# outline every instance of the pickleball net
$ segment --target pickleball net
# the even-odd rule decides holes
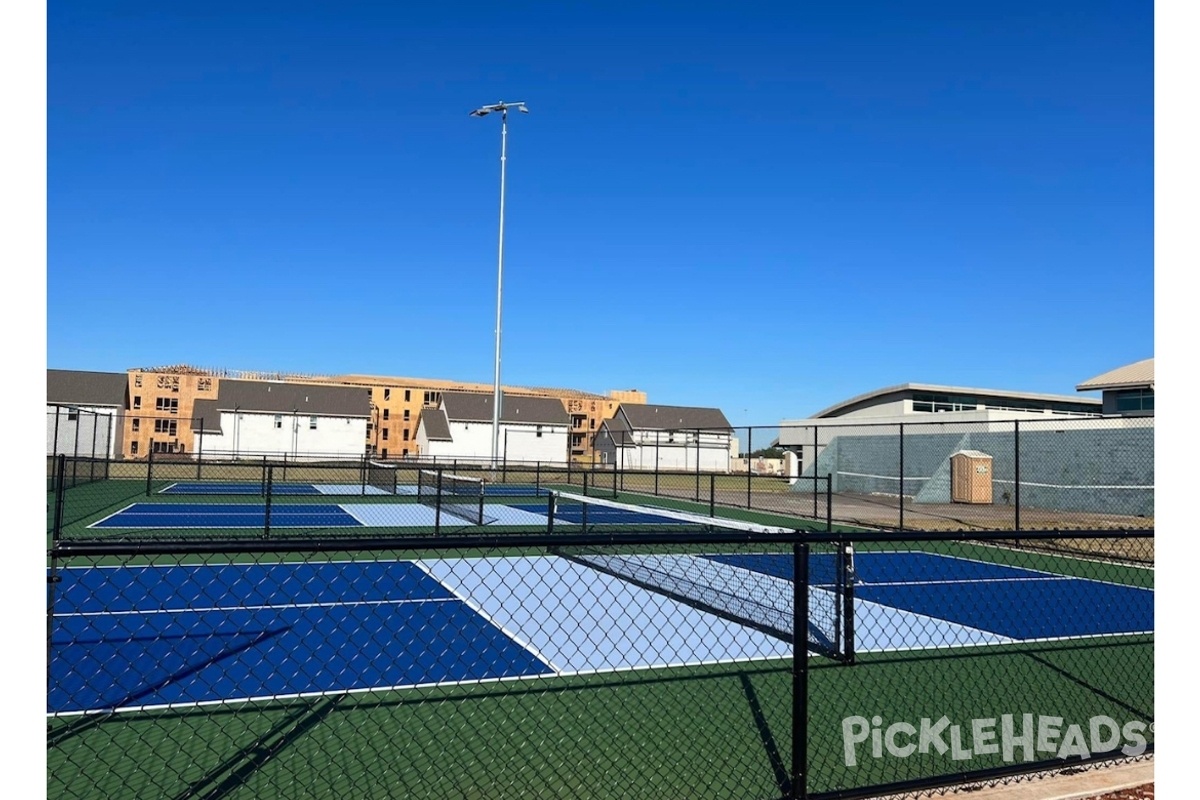
[[[396,494],[398,485],[397,475],[398,471],[398,466],[374,461],[368,461],[366,476],[366,484],[389,494]]]
[[[485,484],[482,479],[456,474],[442,470],[420,470],[418,476],[417,501],[442,513],[447,513],[476,525],[484,525],[486,521],[484,510]]]
[[[798,551],[793,546],[754,541],[761,534],[791,533],[793,529],[563,493],[555,493],[551,508],[553,530],[563,532],[701,532],[745,535],[745,544],[706,547],[701,553],[696,545],[657,548],[641,544],[559,545],[551,549],[556,555],[696,608],[790,642],[795,643],[796,574]],[[808,616],[806,637],[809,651],[847,663],[853,662],[853,549],[849,543],[813,543],[808,546],[807,565]]]

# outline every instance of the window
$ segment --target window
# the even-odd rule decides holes
[[[410,402],[411,400],[411,391],[406,389],[404,393],[404,401],[406,402]]]
[[[387,448],[383,448],[381,452],[381,457],[385,460],[388,456],[388,450]]]
[[[387,440],[389,439],[389,429],[385,428],[383,429],[382,430],[382,439],[386,441]]]
[[[403,431],[403,439],[404,441],[408,441],[410,437],[410,433],[409,429],[405,428]]]
[[[406,458],[409,454],[409,449],[405,447],[402,451],[402,456]]]
[[[1154,392],[1150,390],[1137,389],[1116,394],[1116,410],[1120,413],[1139,411],[1154,411]]]
[[[211,391],[212,385],[212,379],[208,377],[200,377],[197,382],[197,390],[203,392]]]
[[[383,413],[382,418],[387,421],[390,417],[390,410],[386,408],[384,410],[383,408]]]
[[[176,420],[160,419],[154,420],[154,432],[167,434],[173,436],[177,435],[177,427],[178,423]]]
[[[406,408],[403,412],[403,421],[407,422],[410,421],[410,410]]]
[[[543,434],[543,426],[539,425],[536,428],[536,438],[542,438]]]
[[[668,435],[668,443],[674,443],[675,439],[675,433],[673,432],[669,432]]]
[[[282,428],[282,415],[275,415],[274,420],[274,426],[277,430]]]
[[[131,454],[136,455],[139,451],[139,442],[135,440],[131,442],[130,450]]]
[[[313,416],[314,417],[310,417],[309,424],[309,430],[317,430],[317,417]]]
[[[168,412],[174,414],[178,413],[178,398],[170,398],[160,397],[156,399],[156,410],[162,412]]]
[[[435,407],[439,404],[441,399],[440,392],[434,391],[425,391],[424,394],[423,405],[426,407]]]
[[[134,376],[134,386],[137,388],[142,388],[142,383],[143,377],[140,373]]]
[[[133,409],[141,409],[141,396],[133,396]]]
[[[589,429],[594,431],[595,427],[595,420],[594,418],[589,420]]]
[[[78,408],[68,408],[67,417],[68,421],[76,421],[78,418]]]
[[[140,418],[132,418],[131,431],[136,433],[140,431]]]
[[[386,388],[385,387],[383,396],[385,401],[390,399],[390,395],[391,391],[390,388]]]
[[[975,398],[967,396],[960,396],[924,393],[914,393],[912,401],[913,412],[938,412],[974,410],[978,404]]]

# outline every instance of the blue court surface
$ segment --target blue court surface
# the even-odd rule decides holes
[[[387,496],[393,493],[379,487],[357,483],[321,484],[297,482],[273,482],[271,495],[290,496]],[[261,496],[264,490],[263,483],[256,481],[182,481],[170,484],[158,490],[158,494],[199,496],[212,495]],[[522,497],[545,496],[549,494],[549,490],[531,485],[497,485],[489,484],[484,487],[484,495],[491,497]],[[411,496],[418,494],[417,485],[397,485],[395,494]]]
[[[196,481],[194,482],[175,482],[164,487],[157,493],[168,495],[223,495],[250,496],[263,495],[264,487],[261,482],[227,481]],[[271,487],[273,495],[303,496],[317,496],[321,495],[340,496],[366,495],[373,496],[391,494],[375,486],[359,484],[325,484],[274,482]]]
[[[98,567],[60,570],[53,609],[48,711],[63,714],[203,705],[210,703],[596,673],[635,668],[739,662],[791,656],[790,643],[560,557],[515,557],[410,561]],[[1153,591],[923,553],[871,553],[857,555],[856,652],[862,652],[1146,632],[1153,630]],[[790,555],[712,556],[690,557],[720,563],[790,595]],[[809,603],[829,602],[827,591],[811,586]]]
[[[108,530],[121,529],[244,529],[263,528],[266,524],[266,504],[240,503],[134,503],[88,526]],[[293,504],[274,502],[271,506],[271,528],[425,527],[434,525],[435,513],[431,507],[414,503],[383,503]],[[529,527],[534,530],[545,530],[547,521],[547,503],[505,504],[488,503],[483,510],[489,524]],[[651,511],[642,512],[604,507],[589,508],[588,524],[649,524],[688,525],[674,518],[656,515]],[[563,503],[556,509],[556,522],[582,524],[581,506]],[[454,499],[448,497],[442,514],[453,516]]]

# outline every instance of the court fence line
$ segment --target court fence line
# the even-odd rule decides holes
[[[374,795],[449,798],[477,792],[496,798],[540,796],[860,798],[918,794],[963,784],[996,785],[1153,756],[1153,530],[1072,532],[1073,550],[1055,549],[1062,531],[857,531],[782,529],[607,531],[559,526],[537,534],[452,533],[296,542],[268,538],[180,541],[52,538],[48,552],[47,679],[48,795],[73,799],[284,793],[300,784],[333,799]],[[831,566],[853,581],[854,663],[844,663],[669,596],[672,590],[610,575],[553,554],[577,547],[628,561],[714,564],[723,593],[756,597],[750,587],[787,586],[770,601],[811,627]],[[1055,747],[1040,745],[1043,728]]]

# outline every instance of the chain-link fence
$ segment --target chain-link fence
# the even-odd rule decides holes
[[[1089,558],[1003,541],[976,533],[844,534],[664,527],[604,536],[579,527],[539,534],[411,536],[371,541],[59,542],[50,551],[48,606],[48,796],[59,798],[262,797],[646,797],[866,797],[970,782],[999,783],[1018,776],[1148,756],[1154,748],[1152,532],[1080,534]]]

